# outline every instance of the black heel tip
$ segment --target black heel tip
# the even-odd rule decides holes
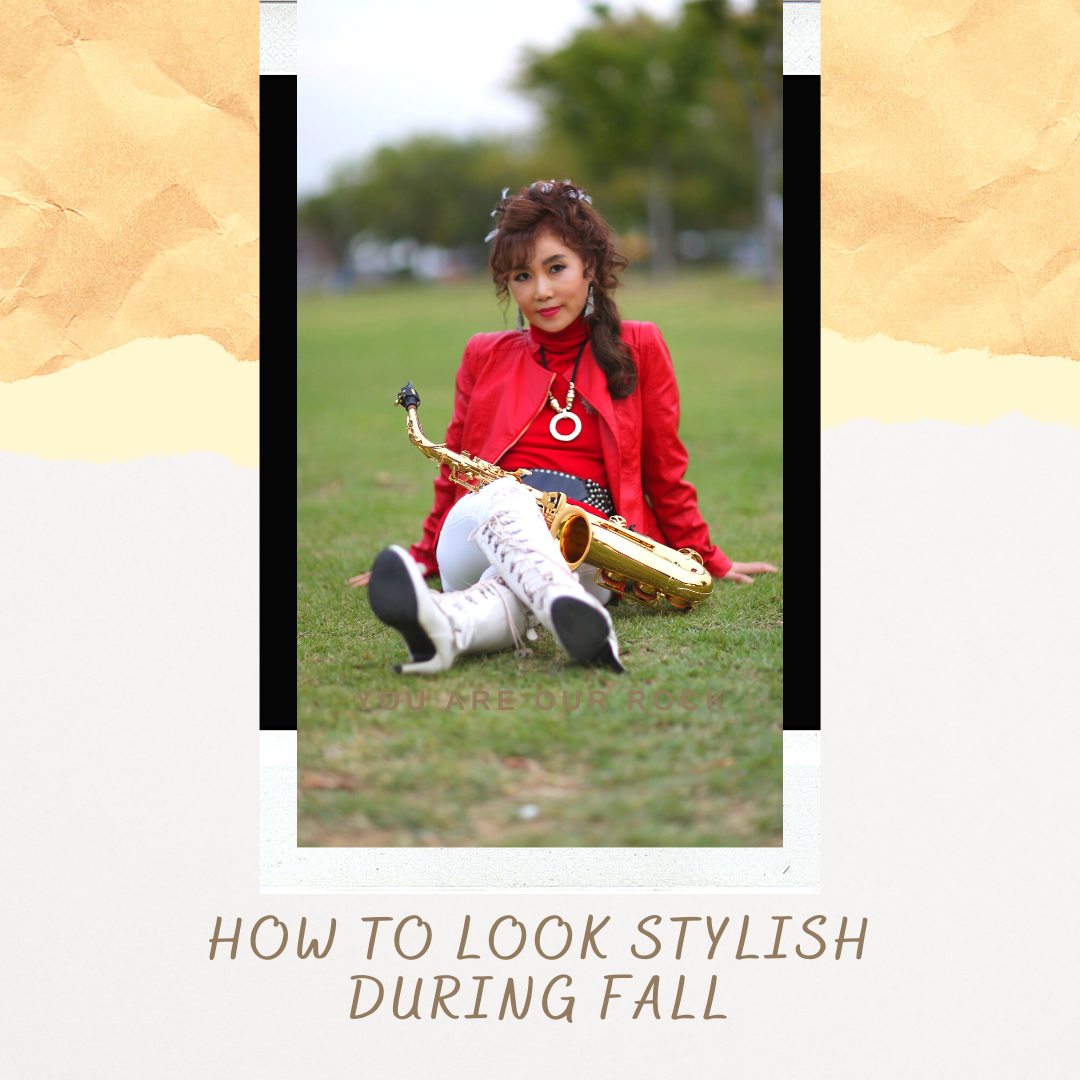
[[[610,643],[605,643],[604,647],[595,659],[594,663],[600,666],[607,668],[617,674],[622,674],[626,672],[626,668],[622,665],[621,661],[616,658]]]
[[[419,603],[418,590],[428,590],[422,581],[415,581],[409,571],[408,556],[391,548],[381,551],[374,562],[368,589],[369,601],[373,612],[379,620],[399,633],[403,639],[413,662],[428,661],[436,655],[436,648],[419,620]]]
[[[561,646],[572,659],[579,663],[590,664],[601,662],[603,657],[611,657],[607,666],[618,664],[608,639],[610,625],[608,617],[590,603],[577,598],[564,596],[555,600],[551,607],[551,617],[552,627]],[[620,665],[612,670],[624,671]]]
[[[395,673],[400,674],[402,671],[402,664],[394,664],[393,669]]]

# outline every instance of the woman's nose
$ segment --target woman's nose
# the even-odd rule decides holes
[[[536,294],[539,299],[551,295],[550,280],[544,275],[539,275],[536,279]]]

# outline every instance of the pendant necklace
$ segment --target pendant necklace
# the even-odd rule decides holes
[[[560,441],[571,441],[579,435],[582,427],[581,419],[575,414],[571,410],[575,395],[575,382],[578,366],[588,341],[587,337],[583,342],[576,357],[565,406],[560,407],[554,395],[550,395],[549,403],[555,413],[550,422],[549,429],[553,437]],[[560,433],[557,428],[558,422],[563,419],[568,419],[573,422],[574,426],[573,430],[567,434]],[[547,367],[543,345],[540,350],[543,367]]]

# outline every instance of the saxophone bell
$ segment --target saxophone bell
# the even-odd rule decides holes
[[[550,524],[550,532],[559,544],[560,550],[571,571],[576,570],[585,560],[591,547],[592,532],[587,513],[579,508],[566,503],[566,496],[560,492],[544,493],[543,500],[551,500],[557,507]]]

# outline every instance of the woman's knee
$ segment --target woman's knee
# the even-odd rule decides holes
[[[453,507],[447,516],[441,529],[436,551],[444,591],[458,591],[476,583],[489,564],[486,558],[468,537],[477,523],[477,512],[480,508],[475,493],[466,496]]]
[[[526,510],[532,508],[539,509],[534,497],[524,485],[512,477],[504,477],[485,486],[479,494],[487,496],[487,505],[492,508],[501,507],[512,504],[517,505]]]

